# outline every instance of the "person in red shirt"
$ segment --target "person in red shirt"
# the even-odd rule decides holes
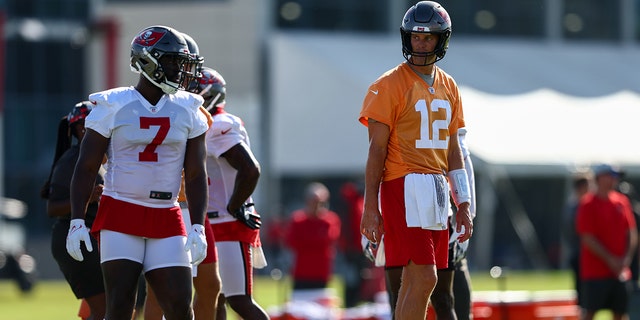
[[[354,182],[345,182],[340,189],[340,194],[344,204],[342,211],[344,216],[343,230],[340,245],[344,260],[343,276],[344,282],[344,306],[348,308],[354,307],[361,301],[365,301],[362,290],[364,280],[363,278],[364,270],[371,264],[362,253],[360,226],[363,208],[364,198],[362,191]]]
[[[576,219],[576,231],[580,238],[581,243],[580,260],[580,276],[582,292],[582,307],[584,313],[582,319],[589,320],[593,319],[596,312],[602,309],[610,309],[614,315],[614,319],[628,319],[629,300],[631,292],[631,271],[629,267],[635,250],[637,246],[637,233],[635,221],[630,203],[626,196],[614,190],[622,173],[616,168],[607,164],[602,164],[594,167],[596,190],[583,196],[579,204]]]
[[[320,289],[326,288],[331,276],[336,255],[336,248],[341,232],[341,222],[339,216],[328,208],[330,193],[326,186],[318,182],[313,182],[307,187],[305,197],[305,207],[293,212],[286,232],[285,243],[287,247],[291,249],[294,259],[292,275],[293,279],[293,290]]]

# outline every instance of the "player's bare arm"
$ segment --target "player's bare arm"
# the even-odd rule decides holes
[[[227,205],[230,210],[239,209],[253,193],[257,185],[260,175],[260,166],[258,162],[251,151],[247,148],[245,144],[238,143],[223,154],[222,155],[233,168],[237,170],[237,172],[234,189]]]
[[[185,192],[188,202],[190,217],[193,224],[204,224],[206,210],[208,197],[208,189],[206,171],[206,154],[205,135],[203,132],[200,136],[187,140],[184,164]]]
[[[633,228],[629,230],[628,242],[629,240],[627,254],[625,255],[624,262],[625,266],[630,266],[631,264],[637,248],[638,240],[638,233],[636,229]]]
[[[470,212],[470,200],[468,201],[456,202],[458,209],[456,215],[456,231],[461,232],[464,225],[464,232],[457,238],[461,243],[467,240],[471,237],[473,230],[473,223]],[[464,171],[464,162],[462,152],[458,138],[458,132],[450,135],[450,145],[448,155],[448,160],[449,172],[456,170],[460,170]],[[466,171],[464,181],[467,185],[465,187],[469,193],[470,191],[468,184],[468,178],[466,178]],[[455,201],[455,194],[454,199]]]
[[[81,144],[79,156],[71,183],[71,219],[84,219],[87,206],[94,191],[94,186],[96,177],[108,147],[110,139],[106,138],[94,130],[87,128],[85,135]]]
[[[365,196],[364,211],[362,216],[360,229],[362,234],[370,241],[376,243],[380,240],[384,231],[382,217],[380,213],[378,203],[379,187],[382,180],[384,165],[387,154],[387,149],[390,132],[389,126],[373,119],[368,119],[369,147],[368,156],[365,173]]]

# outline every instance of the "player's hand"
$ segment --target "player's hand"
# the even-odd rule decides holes
[[[362,215],[360,224],[361,234],[367,238],[370,242],[377,244],[379,243],[384,233],[384,229],[382,217],[378,209],[372,210],[367,210],[366,208]]]
[[[473,222],[470,215],[469,208],[470,207],[468,201],[460,204],[457,211],[455,216],[456,224],[456,228],[455,230],[459,235],[457,239],[461,243],[471,238],[473,231]]]
[[[255,205],[252,203],[248,203],[241,206],[241,207],[235,210],[231,210],[227,208],[229,213],[235,218],[243,223],[253,230],[260,229],[261,225],[261,220],[260,216],[256,214],[250,208]]]
[[[191,251],[191,264],[196,265],[200,264],[207,256],[207,243],[203,224],[195,224],[191,226],[191,231],[189,232],[185,246],[185,251]]]
[[[70,226],[67,237],[66,242],[66,247],[67,251],[71,257],[78,261],[83,261],[83,257],[81,247],[81,242],[85,242],[86,250],[92,253],[93,249],[90,236],[85,223],[84,219],[72,219],[70,222]]]
[[[99,202],[103,191],[104,185],[100,184],[96,185],[95,185],[92,193],[90,196],[89,203]]]

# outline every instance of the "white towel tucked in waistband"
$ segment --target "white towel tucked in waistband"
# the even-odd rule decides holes
[[[404,187],[404,194],[406,211],[405,214],[408,227],[420,227],[424,229],[435,230],[443,230],[447,229],[447,225],[449,202],[449,188],[446,179],[443,175],[425,174],[409,174],[405,176]]]
[[[261,246],[256,246],[258,247],[251,246],[252,260],[252,262],[253,268],[257,269],[261,269],[267,266],[267,261],[262,248]]]

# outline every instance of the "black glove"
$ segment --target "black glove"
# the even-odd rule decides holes
[[[227,208],[228,211],[233,217],[242,222],[250,228],[255,230],[260,229],[261,225],[261,220],[260,216],[252,212],[249,208],[255,205],[252,203],[248,203],[241,206],[241,207],[235,210],[231,210]]]

